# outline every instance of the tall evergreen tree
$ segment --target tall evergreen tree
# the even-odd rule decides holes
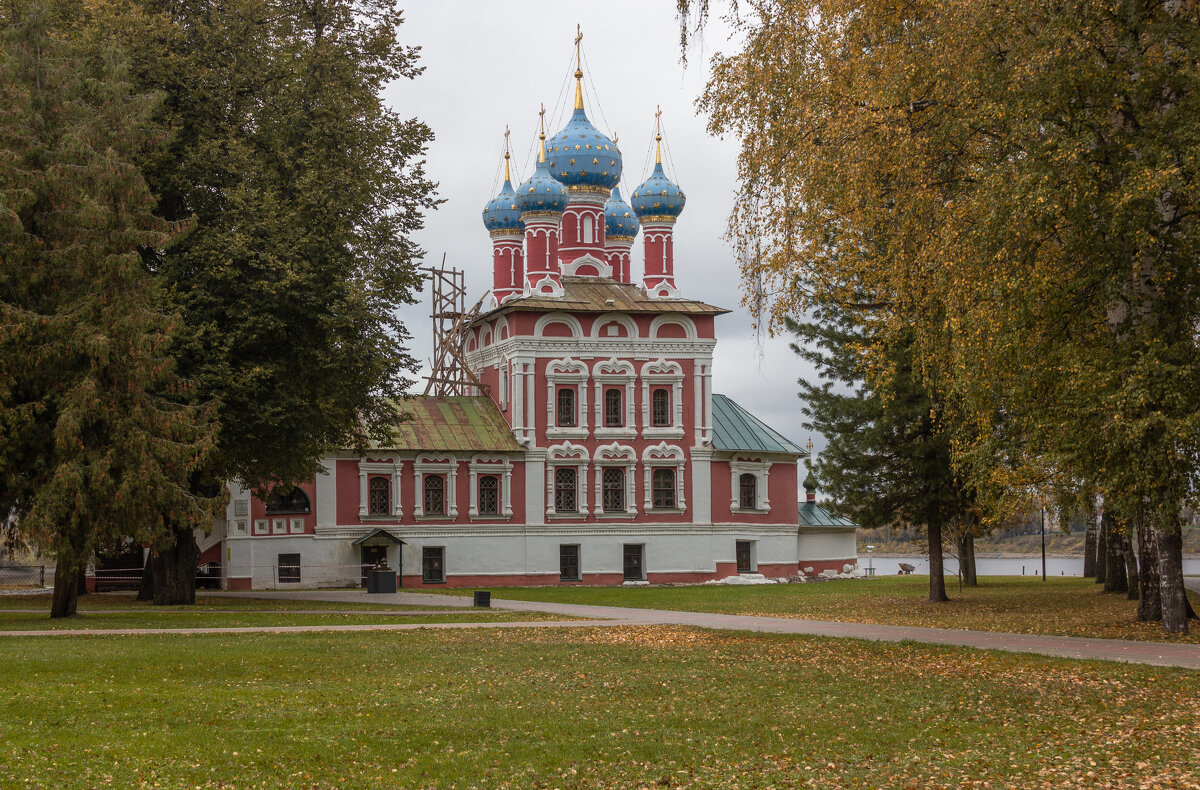
[[[158,107],[154,97],[132,94],[123,59],[110,47],[89,63],[80,49],[51,35],[52,3],[38,1],[6,34],[0,77],[10,100],[0,119],[0,258],[4,263],[0,276],[0,411],[5,440],[0,451],[0,503],[19,510],[25,528],[56,555],[57,567],[51,617],[75,614],[77,580],[98,541],[133,531],[136,539],[152,541],[161,535],[165,518],[192,529],[212,519],[212,501],[189,490],[189,478],[212,451],[212,430],[206,410],[181,402],[186,390],[167,351],[174,320],[159,310],[155,281],[143,267],[142,252],[162,251],[183,229],[153,215],[154,201],[133,159],[161,134],[150,120]]]
[[[137,84],[166,93],[162,121],[173,132],[169,146],[141,162],[165,219],[197,218],[195,232],[150,263],[163,284],[164,306],[183,315],[173,351],[183,371],[197,381],[196,401],[214,404],[220,428],[216,449],[195,481],[196,491],[211,496],[224,481],[235,478],[258,490],[311,477],[321,455],[335,447],[363,446],[369,432],[385,432],[396,417],[388,399],[406,390],[415,362],[405,346],[409,336],[398,317],[398,308],[413,301],[422,252],[410,238],[437,201],[420,159],[433,134],[423,122],[404,118],[384,105],[382,95],[387,84],[419,75],[418,49],[401,45],[396,33],[403,20],[392,0],[237,0],[218,6],[173,0],[97,3],[86,34],[100,40],[115,38],[138,56],[135,65]],[[196,551],[190,530],[180,524],[173,541],[156,547],[153,560],[156,603],[188,602],[193,598]]]
[[[799,381],[806,427],[827,436],[828,445],[813,469],[839,508],[865,528],[906,525],[922,528],[928,540],[930,563],[930,601],[946,601],[942,540],[949,526],[973,522],[970,492],[964,489],[951,464],[950,433],[942,422],[944,411],[915,375],[910,347],[891,347],[887,353],[888,366],[880,380],[869,379],[861,351],[872,344],[867,332],[852,316],[851,311],[825,305],[815,308],[810,321],[785,320],[786,328],[799,338],[791,348],[818,370],[819,382]]]

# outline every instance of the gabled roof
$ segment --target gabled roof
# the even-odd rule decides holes
[[[537,311],[653,313],[679,313],[709,315],[722,315],[731,311],[694,300],[680,299],[652,299],[638,286],[616,282],[612,278],[573,276],[563,276],[562,283],[564,292],[561,297],[552,297],[535,294],[516,298],[506,302],[488,315],[524,310]]]
[[[814,501],[799,502],[799,525],[810,527],[856,527],[853,521],[833,514]]]
[[[399,403],[399,411],[408,418],[397,425],[395,441],[380,444],[377,449],[413,450],[460,452],[522,452],[523,448],[515,441],[502,414],[489,398],[482,396],[422,396],[402,399]]]
[[[798,446],[764,423],[725,395],[712,394],[713,418],[713,445],[715,450],[784,453],[803,457],[808,454]]]

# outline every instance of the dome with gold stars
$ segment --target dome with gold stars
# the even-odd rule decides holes
[[[636,237],[640,224],[631,206],[622,197],[618,186],[612,190],[611,195],[605,206],[604,211],[606,227],[606,239],[625,239],[632,240]]]

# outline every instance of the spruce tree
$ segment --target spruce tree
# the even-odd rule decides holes
[[[943,409],[916,376],[910,348],[901,346],[888,348],[888,375],[884,381],[867,381],[862,351],[870,345],[868,333],[848,310],[827,304],[814,310],[809,321],[786,320],[786,328],[799,338],[791,348],[816,368],[821,378],[817,383],[799,379],[806,427],[825,435],[829,443],[813,469],[840,510],[866,528],[908,525],[922,529],[927,536],[930,560],[930,601],[946,601],[942,543],[944,531],[953,523],[973,522],[970,492],[963,489],[951,464],[950,435],[942,421]]]
[[[184,403],[186,389],[167,350],[175,318],[160,311],[156,282],[145,269],[142,255],[163,250],[186,229],[154,216],[154,200],[133,158],[162,135],[151,121],[158,100],[131,92],[123,57],[112,47],[86,57],[80,48],[54,36],[49,23],[56,10],[48,1],[33,4],[22,21],[6,30],[0,80],[11,99],[0,121],[5,156],[0,174],[0,363],[3,368],[0,408],[5,439],[0,470],[0,503],[19,509],[25,528],[56,555],[57,567],[51,617],[75,614],[78,578],[98,541],[129,534],[144,542],[160,537],[165,519],[194,528],[212,520],[212,502],[189,491],[189,479],[211,453],[212,432],[207,411]]]

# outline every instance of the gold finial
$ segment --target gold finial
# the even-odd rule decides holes
[[[661,155],[661,142],[662,138],[661,131],[661,124],[660,117],[662,113],[660,106],[656,106],[656,112],[655,116],[656,122],[656,164],[661,164],[662,160]]]
[[[510,158],[509,143],[510,130],[506,124],[505,137],[505,152],[504,156],[505,162],[505,181],[507,182],[511,180],[510,174],[509,163]]]
[[[810,435],[807,442],[807,449],[809,457],[811,458],[813,446],[813,442]]]
[[[577,69],[575,73],[576,83],[576,91],[574,109],[579,110],[584,109],[581,79],[583,75],[581,67],[581,43],[583,36],[581,30],[581,26],[577,23],[577,35],[574,41],[577,51]]]
[[[544,120],[545,112],[544,104],[541,104],[539,114],[540,118],[539,151],[539,163],[545,163],[545,143]]]

